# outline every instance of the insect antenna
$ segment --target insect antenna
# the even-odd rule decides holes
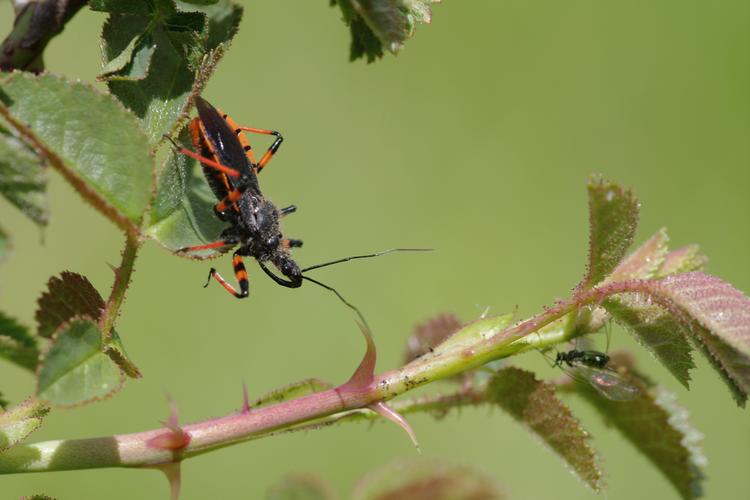
[[[369,324],[367,322],[364,316],[358,308],[347,300],[334,288],[319,281],[309,277],[303,275],[301,279],[307,280],[320,286],[321,287],[334,293],[344,304],[355,312],[365,327],[370,330]]]
[[[434,249],[424,248],[392,248],[380,252],[368,254],[352,256],[347,257],[323,263],[307,267],[301,270],[301,272],[305,272],[353,260],[377,257],[396,252],[422,252],[431,251]]]
[[[383,251],[369,254],[351,256],[334,260],[311,266],[301,269],[301,273],[346,262],[353,260],[377,257],[396,252],[417,252],[432,251],[432,249],[422,248],[392,248]],[[344,304],[355,312],[365,327],[369,330],[371,330],[364,316],[358,308],[347,300],[334,288],[308,276],[302,275],[302,279],[309,281],[317,285],[334,293]]]

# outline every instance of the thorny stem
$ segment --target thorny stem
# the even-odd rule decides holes
[[[126,242],[125,247],[122,253],[122,258],[120,266],[115,269],[115,278],[110,295],[107,301],[103,315],[100,321],[101,327],[101,331],[106,335],[113,327],[117,317],[130,281],[133,270],[133,266],[140,246],[140,242],[137,237],[128,232],[126,235]]]
[[[110,467],[153,467],[178,461],[237,443],[266,436],[307,424],[326,423],[326,418],[366,407],[395,397],[418,387],[530,349],[543,349],[582,334],[578,328],[567,326],[550,328],[555,321],[587,306],[600,304],[608,295],[643,291],[642,281],[632,280],[581,292],[572,298],[561,302],[533,317],[501,331],[490,332],[469,346],[463,345],[451,350],[427,354],[400,368],[375,376],[369,384],[349,384],[257,409],[246,410],[180,427],[186,437],[184,446],[178,449],[154,446],[172,430],[162,428],[136,433],[96,438],[50,441],[16,446],[0,455],[0,474],[68,470]],[[132,263],[136,247],[130,241],[122,260]],[[119,295],[115,294],[109,300],[115,304]]]

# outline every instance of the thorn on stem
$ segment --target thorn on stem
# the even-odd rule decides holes
[[[248,391],[245,382],[242,383],[243,393],[243,403],[241,411],[242,415],[248,413],[252,410],[250,405]]]
[[[390,407],[384,402],[381,401],[367,407],[384,418],[390,420],[400,426],[409,436],[417,451],[421,454],[421,449],[417,440],[415,433],[406,419]]]
[[[180,462],[169,462],[171,463],[162,464],[156,467],[156,468],[164,473],[170,485],[170,500],[179,500],[181,485],[181,471]]]
[[[190,435],[182,430],[179,424],[179,418],[177,406],[169,395],[166,396],[170,406],[170,413],[167,420],[162,423],[166,429],[166,432],[162,433],[147,441],[147,445],[151,447],[167,450],[172,450],[176,451],[187,447],[190,441]]]

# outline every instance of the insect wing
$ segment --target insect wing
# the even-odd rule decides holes
[[[258,188],[257,179],[253,170],[249,164],[244,150],[236,131],[232,129],[218,110],[202,98],[196,97],[196,105],[206,140],[210,142],[215,155],[219,163],[237,170],[242,176],[250,179],[253,188]]]
[[[614,371],[592,367],[584,365],[578,365],[573,369],[581,379],[585,380],[598,392],[603,396],[611,400],[618,401],[629,401],[639,397],[640,393],[639,388],[633,385]]]

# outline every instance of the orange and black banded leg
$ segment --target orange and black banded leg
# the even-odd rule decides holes
[[[231,191],[222,199],[214,205],[214,210],[217,215],[221,218],[221,214],[228,210],[251,186],[250,184],[244,184]]]
[[[164,135],[173,145],[178,151],[180,153],[190,157],[209,167],[216,169],[232,177],[236,178],[240,178],[240,172],[235,169],[225,166],[220,163],[180,146],[170,137],[168,135]]]
[[[243,131],[266,135],[271,135],[275,136],[275,140],[263,156],[258,163],[254,163],[253,158],[249,144],[243,146],[248,157],[253,164],[256,173],[259,173],[271,159],[278,149],[283,141],[283,137],[279,132],[271,130],[246,127],[237,127],[234,131],[238,134]]]
[[[216,279],[229,293],[240,299],[245,298],[249,296],[249,284],[248,275],[241,256],[235,253],[232,261],[234,272],[238,282],[240,291],[239,292],[218,273],[215,268],[211,268],[204,288],[208,286],[212,277]]]
[[[188,247],[183,247],[177,250],[178,253],[198,251],[219,248],[227,246],[235,245],[238,241],[235,239],[226,239],[207,244]]]

